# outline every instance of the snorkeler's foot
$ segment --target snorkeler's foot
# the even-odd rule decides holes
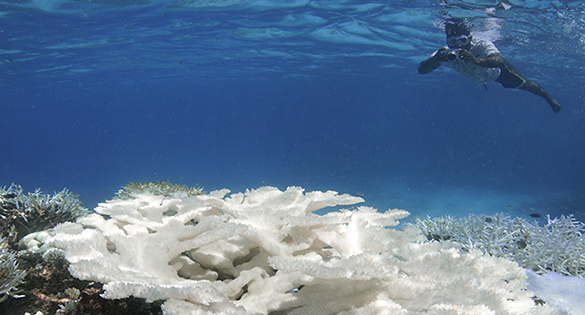
[[[561,107],[559,103],[554,100],[551,100],[549,103],[549,104],[554,112],[557,113],[559,113],[560,112],[562,107]]]

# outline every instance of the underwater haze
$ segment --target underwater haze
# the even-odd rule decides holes
[[[367,205],[378,209],[403,208],[418,216],[432,215],[505,212],[527,218],[572,214],[585,221],[585,1],[533,0],[324,1],[182,0],[78,0],[0,0],[0,93],[1,114],[0,185],[20,184],[28,192],[40,187],[46,194],[66,188],[78,194],[88,209],[115,196],[115,192],[126,183],[164,180],[189,186],[202,185],[207,191],[225,188],[237,193],[247,188],[300,186],[308,190],[332,190],[364,197]],[[446,43],[442,24],[449,17],[467,18],[477,36],[492,40],[520,73],[543,86],[564,108],[556,115],[544,100],[532,94],[491,83],[486,87],[444,67],[422,76],[417,72],[418,64]]]

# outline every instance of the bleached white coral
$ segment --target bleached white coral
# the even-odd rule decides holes
[[[547,215],[547,223],[543,226],[539,226],[537,222],[531,223],[521,218],[513,218],[504,214],[497,214],[492,216],[484,215],[470,215],[466,217],[456,218],[448,216],[438,217],[416,218],[416,224],[430,240],[447,240],[461,244],[466,250],[473,249],[478,249],[491,255],[502,257],[518,262],[521,267],[535,271],[541,274],[549,272],[556,272],[571,276],[585,277],[585,225],[571,216],[564,216],[552,219]]]
[[[56,235],[48,240],[49,245],[62,248],[70,265],[70,271],[76,278],[104,282],[104,297],[112,299],[134,296],[150,300],[166,300],[162,307],[165,314],[407,314],[563,314],[549,306],[535,306],[526,287],[524,270],[508,260],[483,255],[480,251],[461,252],[456,244],[419,242],[423,238],[418,228],[410,227],[402,231],[391,228],[410,213],[403,210],[390,210],[382,214],[367,206],[319,215],[311,213],[325,207],[359,203],[362,199],[329,191],[304,193],[300,187],[290,187],[284,192],[272,187],[265,187],[225,197],[227,189],[199,196],[174,195],[170,197],[142,194],[128,200],[111,200],[98,206],[95,214],[78,219],[76,223],[64,223],[55,228]]]
[[[23,251],[30,253],[37,253],[41,255],[46,260],[50,260],[55,258],[59,258],[63,257],[63,251],[45,244],[46,239],[49,237],[53,230],[47,230],[45,231],[35,232],[27,235],[20,240],[18,244],[22,254],[28,254]]]

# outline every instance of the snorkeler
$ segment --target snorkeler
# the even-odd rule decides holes
[[[485,84],[495,81],[500,83],[505,88],[516,88],[528,91],[545,99],[549,104],[554,112],[557,113],[561,111],[561,107],[558,102],[551,97],[540,85],[527,79],[522,76],[513,68],[511,64],[504,59],[494,44],[488,41],[476,40],[472,39],[469,29],[463,20],[448,20],[445,25],[445,31],[447,38],[447,43],[448,47],[443,47],[438,50],[428,59],[420,63],[418,70],[419,74],[426,74],[436,69],[442,65],[452,68],[468,78]]]

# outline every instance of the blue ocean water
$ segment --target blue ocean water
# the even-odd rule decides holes
[[[301,186],[308,190],[334,190],[364,197],[367,205],[378,209],[403,208],[418,216],[431,215],[507,212],[519,216],[572,214],[585,221],[585,1],[495,0],[364,1],[142,0],[137,1],[1,0],[0,5],[0,90],[1,118],[0,185],[21,184],[26,192],[39,188],[49,193],[66,187],[75,192],[89,209],[114,195],[119,188],[129,182],[166,180],[191,186],[200,185],[209,190],[227,188],[235,192],[267,185],[276,187]],[[504,56],[525,76],[539,83],[564,107],[561,113],[555,115],[545,101],[527,92],[504,88],[494,83],[485,86],[468,80],[449,69],[438,69],[427,75],[417,74],[418,64],[446,42],[441,24],[448,17],[468,18],[478,36],[493,40]]]

